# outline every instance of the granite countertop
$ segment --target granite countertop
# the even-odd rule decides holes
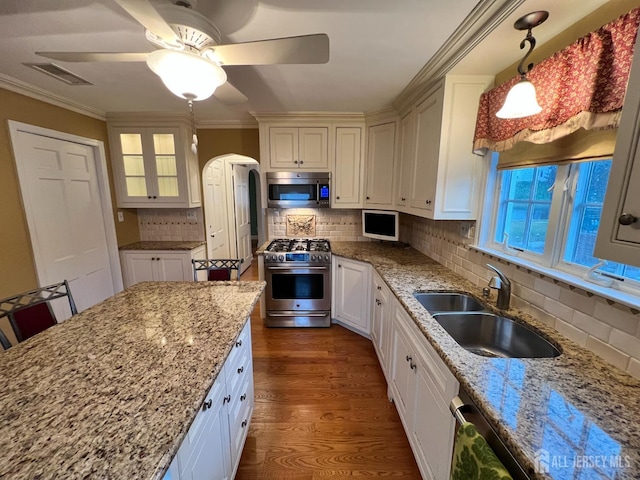
[[[0,354],[0,478],[23,479],[87,479],[161,479],[173,458],[240,332],[248,319],[264,288],[264,282],[145,282],[140,283]]]
[[[482,300],[481,289],[417,251],[371,242],[331,242],[332,254],[370,263],[381,276],[470,396],[478,406],[520,463],[537,479],[576,479],[597,478],[623,480],[640,478],[640,381],[611,365],[534,318],[516,309],[500,312],[506,316],[517,318],[540,332],[562,350],[560,357],[543,359],[518,359],[488,358],[473,354],[458,345],[413,297],[414,291],[465,291]],[[497,312],[494,294],[489,308]]]
[[[206,243],[205,241],[139,241],[119,247],[119,250],[186,250],[184,251],[192,250]]]

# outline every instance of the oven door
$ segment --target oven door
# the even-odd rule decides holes
[[[266,295],[266,310],[271,311],[331,311],[331,275],[329,266],[316,265],[312,266],[274,265],[265,265]]]

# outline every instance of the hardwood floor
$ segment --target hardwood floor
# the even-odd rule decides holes
[[[252,325],[255,393],[255,408],[236,479],[241,480],[275,479],[290,480],[313,480],[358,477],[399,477],[410,479],[421,478],[394,404],[388,401],[386,382],[373,347],[369,340],[337,325],[322,329],[277,329],[264,327],[257,306],[251,318]],[[257,279],[257,260],[243,275],[242,280]]]

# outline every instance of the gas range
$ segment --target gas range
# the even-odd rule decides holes
[[[265,264],[271,264],[278,263],[285,264],[298,263],[331,264],[331,256],[330,241],[323,239],[274,239],[266,249],[264,258]]]

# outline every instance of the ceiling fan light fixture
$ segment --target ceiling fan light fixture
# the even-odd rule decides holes
[[[499,118],[507,119],[514,118],[521,118],[539,113],[543,110],[537,100],[535,86],[525,78],[523,78],[512,87],[508,93],[503,106],[495,115]]]
[[[166,87],[177,96],[188,100],[201,101],[210,97],[218,87],[226,82],[227,78],[226,74],[220,66],[196,54],[184,51],[170,50],[162,50],[153,51],[148,55],[147,62],[150,69],[161,78]]]

